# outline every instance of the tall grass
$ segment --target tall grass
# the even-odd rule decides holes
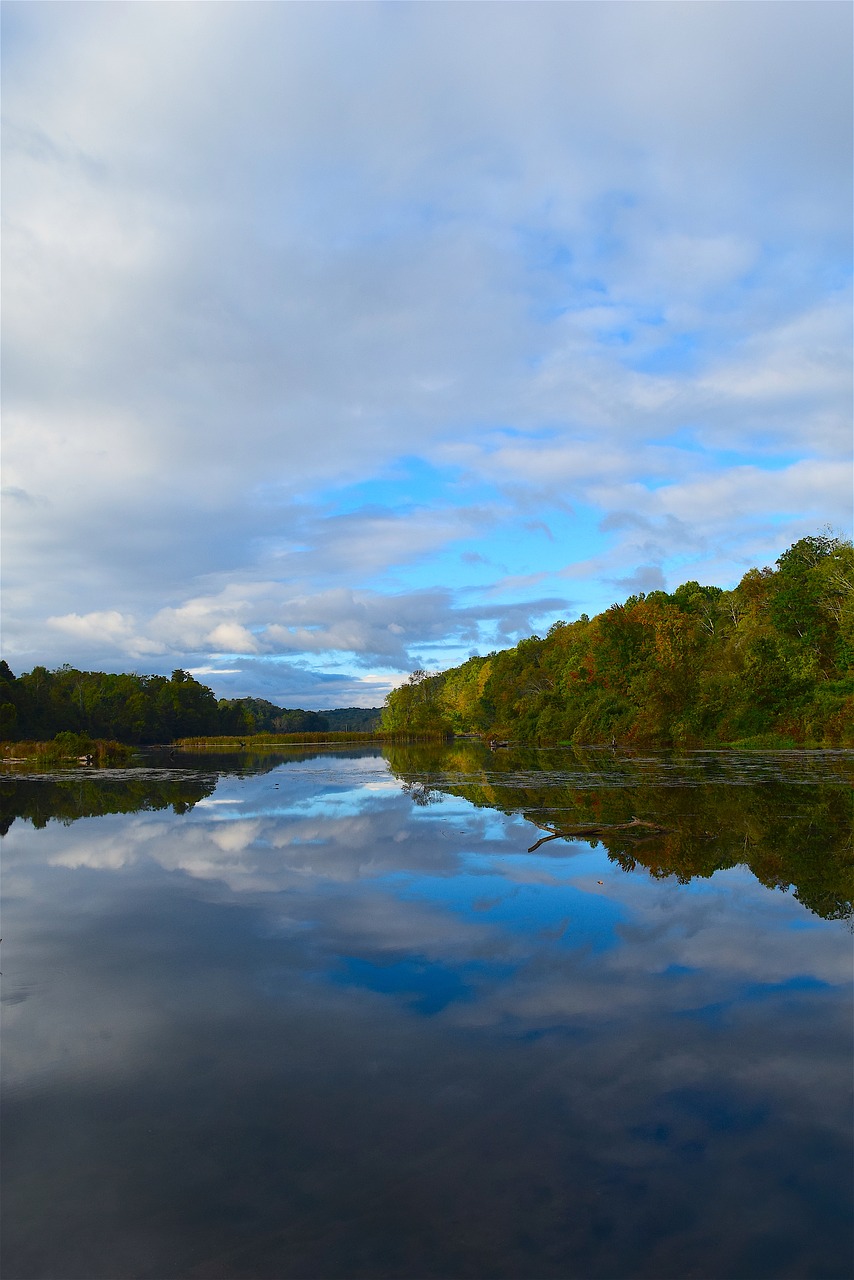
[[[58,734],[54,739],[46,741],[26,740],[0,743],[0,762],[7,764],[21,764],[42,766],[109,765],[126,763],[133,754],[133,747],[112,740],[92,739],[84,734],[77,734],[65,731]]]
[[[188,737],[178,739],[174,745],[179,749],[230,752],[242,750],[260,751],[275,750],[283,747],[311,745],[379,744],[397,742],[445,742],[449,735],[442,732],[402,733],[352,731],[306,731],[285,734],[265,733],[242,736]]]

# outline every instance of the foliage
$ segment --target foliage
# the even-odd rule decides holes
[[[321,732],[346,728],[374,729],[380,713],[375,709],[348,708],[324,714],[298,709],[286,709],[260,698],[220,699],[183,669],[175,670],[169,680],[165,676],[87,672],[65,665],[51,672],[41,665],[16,678],[6,662],[0,660],[0,740],[49,740],[59,733],[81,734],[89,738],[110,738],[126,743],[166,743],[180,736],[229,736],[243,738],[261,733]],[[65,754],[85,754],[82,750]]]
[[[340,732],[352,731],[363,732],[375,732],[379,727],[381,712],[379,708],[346,707],[323,711],[321,715],[329,731]]]
[[[172,677],[84,672],[65,664],[53,672],[40,665],[16,679],[5,662],[0,664],[0,704],[5,708],[3,737],[45,740],[59,733],[85,734],[95,738],[113,738],[126,743],[170,741],[179,733],[216,731],[220,720],[214,693],[183,670],[173,671]]]
[[[406,685],[387,696],[382,727],[398,733],[423,727],[533,742],[603,743],[613,740],[670,746],[740,742],[810,745],[854,745],[854,549],[851,542],[828,536],[803,537],[779,557],[775,568],[750,569],[732,591],[690,581],[672,591],[636,595],[594,617],[556,623],[544,639],[534,635],[506,651],[472,659],[440,675],[414,672]]]
[[[291,710],[281,708],[264,699],[251,698],[231,699],[220,699],[217,704],[219,720],[218,727],[220,734],[247,735],[265,732],[288,733],[314,730],[325,731],[331,727],[324,714],[297,709]]]
[[[300,733],[263,733],[240,738],[233,736],[199,736],[176,739],[175,748],[188,751],[199,751],[210,754],[230,754],[242,751],[262,756],[278,752],[284,747],[307,745],[345,746],[358,743],[377,745],[398,740],[434,742],[444,740],[445,733],[425,731],[407,734],[384,733],[380,731],[307,731]]]
[[[443,680],[442,676],[428,673],[420,669],[413,672],[406,683],[387,699],[381,720],[381,732],[391,735],[443,734],[450,732],[445,711],[439,700],[439,693]]]

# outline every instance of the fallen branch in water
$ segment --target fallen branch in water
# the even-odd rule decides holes
[[[543,844],[557,838],[569,839],[582,838],[601,838],[610,834],[624,832],[642,835],[666,834],[673,829],[634,817],[629,822],[614,824],[583,824],[558,830],[543,826],[539,828],[551,833],[543,837],[528,849],[529,853],[536,851]]]

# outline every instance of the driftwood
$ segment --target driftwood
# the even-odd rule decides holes
[[[646,836],[665,834],[672,830],[652,822],[633,817],[630,822],[614,824],[581,824],[558,830],[546,827],[539,828],[551,832],[543,837],[528,849],[529,853],[536,851],[540,846],[556,838],[575,839],[601,838],[614,833],[627,833]]]

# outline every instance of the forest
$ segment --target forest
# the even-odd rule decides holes
[[[750,569],[732,591],[689,581],[673,590],[637,594],[595,616],[556,622],[544,637],[531,636],[510,649],[471,659],[442,673],[413,672],[407,683],[387,696],[381,724],[385,732],[402,734],[432,730],[534,743],[682,745],[727,744],[749,747],[854,746],[854,548],[849,540],[821,535],[801,538],[778,558],[774,568]]]
[[[0,660],[0,740],[48,740],[63,732],[133,744],[169,743],[180,737],[199,735],[249,735],[264,732],[324,731],[337,726],[317,712],[281,708],[261,698],[217,699],[212,690],[181,669],[174,670],[171,677],[82,671],[67,665],[51,671],[40,665],[16,678],[6,662]]]

